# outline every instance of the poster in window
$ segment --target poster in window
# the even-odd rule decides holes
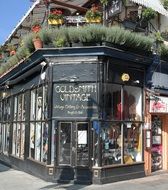
[[[155,144],[161,144],[161,136],[153,136],[152,143]]]
[[[78,144],[87,144],[87,131],[81,130],[79,130],[78,133]]]

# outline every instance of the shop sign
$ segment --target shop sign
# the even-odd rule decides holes
[[[111,17],[115,15],[120,13],[121,11],[122,5],[122,1],[120,0],[114,0],[110,2],[108,6],[107,11],[108,17]]]
[[[163,97],[159,96],[157,97],[154,99],[155,98],[151,98],[150,103],[150,112],[153,113],[167,113],[168,111],[168,97]]]
[[[97,118],[98,116],[98,109],[96,97],[97,97],[97,85],[92,83],[93,84],[88,83],[80,84],[74,83],[71,83],[67,84],[54,84],[53,91],[53,117],[55,117],[64,118],[62,117],[69,118],[75,117],[80,118],[78,117]]]

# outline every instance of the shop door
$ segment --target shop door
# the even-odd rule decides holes
[[[154,171],[161,170],[162,168],[162,124],[161,119],[157,116],[152,116],[152,147],[151,151],[152,159],[152,171]]]
[[[67,166],[76,167],[78,166],[89,167],[90,155],[90,143],[91,145],[90,134],[89,123],[87,122],[59,122],[59,143],[58,150],[59,148],[58,155],[58,165],[61,166]]]

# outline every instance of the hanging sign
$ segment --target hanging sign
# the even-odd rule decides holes
[[[114,1],[110,1],[108,6],[107,11],[108,17],[111,17],[115,15],[120,13],[121,11],[122,5],[122,1],[120,0],[112,0]]]
[[[150,112],[153,113],[167,113],[168,111],[168,97],[157,96],[156,98],[151,98],[150,103]]]

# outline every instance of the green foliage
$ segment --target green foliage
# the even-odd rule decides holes
[[[39,34],[38,35],[43,42],[43,44],[47,45],[51,43],[52,43],[52,30],[47,28],[42,28],[39,32]]]
[[[164,8],[167,10],[168,8],[168,0],[164,0],[163,3]]]
[[[29,33],[28,35],[24,36],[23,41],[23,48],[24,46],[27,50],[28,48],[29,53],[30,53],[34,52],[35,48],[34,47],[33,41],[32,40],[34,36],[34,33]]]
[[[168,30],[163,31],[165,32],[161,32],[161,36],[164,40],[168,41]]]
[[[155,38],[157,43],[163,43],[164,41],[164,40],[160,32],[159,31],[155,33]]]
[[[87,25],[79,27],[62,27],[50,29],[44,29],[38,33],[38,34],[45,44],[49,44],[53,43],[54,47],[59,48],[69,46],[69,43],[84,43],[86,42],[95,45],[95,43],[107,42],[112,45],[118,45],[122,48],[123,46],[127,50],[132,51],[136,50],[151,53],[151,48],[154,42],[158,41],[162,41],[162,37],[160,33],[156,33],[155,36],[147,36],[140,34],[134,33],[130,31],[120,27],[107,27],[102,25],[94,24],[90,25]],[[15,55],[9,58],[5,64],[1,64],[0,70],[0,74],[7,71],[7,70],[26,58],[32,53],[34,52],[34,46],[32,40],[35,34],[34,33],[30,33],[23,38],[23,44],[17,51]],[[164,57],[168,56],[168,49],[162,42],[161,47],[161,56]]]
[[[103,5],[107,5],[109,1],[110,0],[100,0],[101,4]]]
[[[151,21],[149,20],[154,19],[157,14],[156,13],[153,9],[149,8],[147,8],[143,10],[142,13],[142,18],[147,21]]]

